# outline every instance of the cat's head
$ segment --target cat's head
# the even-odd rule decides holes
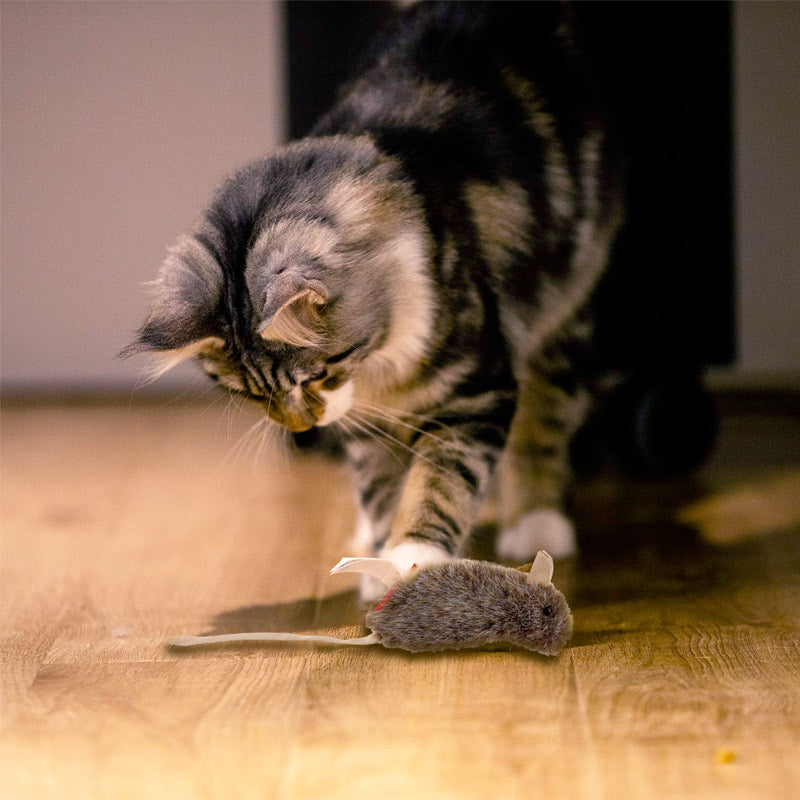
[[[407,377],[427,347],[433,316],[432,294],[428,281],[429,245],[418,200],[392,160],[382,156],[368,138],[333,137],[307,140],[285,147],[270,158],[253,163],[226,182],[192,234],[182,238],[169,253],[155,282],[150,314],[125,354],[148,351],[159,355],[160,373],[187,358],[197,358],[207,373],[225,387],[261,403],[270,417],[291,430],[300,431],[334,421],[349,410],[356,379],[399,381]]]

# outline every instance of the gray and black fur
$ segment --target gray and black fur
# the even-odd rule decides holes
[[[396,553],[398,564],[442,560],[460,553],[490,478],[501,459],[501,554],[523,560],[544,545],[558,556],[573,548],[571,528],[559,510],[567,473],[567,445],[582,416],[586,401],[572,358],[592,332],[586,308],[621,219],[620,192],[612,143],[570,30],[568,8],[556,3],[421,3],[405,11],[398,25],[378,42],[360,75],[342,90],[339,101],[306,138],[244,168],[223,185],[196,230],[172,251],[160,273],[152,312],[131,349],[162,351],[170,363],[195,355],[213,379],[259,402],[271,418],[293,431],[334,423],[340,428],[355,472],[361,508],[360,531],[375,552]]]

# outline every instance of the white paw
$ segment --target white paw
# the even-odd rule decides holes
[[[426,565],[451,560],[451,556],[437,546],[413,542],[407,542],[394,547],[384,547],[377,556],[390,560],[403,577],[416,568]],[[363,603],[374,603],[384,596],[388,590],[387,586],[380,580],[370,575],[362,574],[360,581],[360,597]]]
[[[415,567],[452,560],[451,556],[438,546],[419,542],[412,542],[408,541],[394,547],[383,547],[378,557],[390,559],[401,574],[405,575]]]
[[[522,562],[531,560],[539,550],[547,550],[555,559],[563,558],[576,554],[577,547],[573,523],[560,511],[553,508],[544,508],[528,512],[514,525],[503,529],[498,536],[497,551],[500,558]]]

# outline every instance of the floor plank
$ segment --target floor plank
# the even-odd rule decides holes
[[[795,798],[800,772],[800,420],[790,415],[725,418],[718,452],[707,468],[689,479],[636,482],[610,473],[580,481],[572,501],[582,540],[581,557],[557,565],[556,577],[575,613],[575,635],[556,660],[508,650],[417,656],[376,648],[222,647],[178,654],[165,645],[171,635],[269,629],[359,635],[365,631],[352,576],[329,577],[326,570],[346,553],[355,517],[346,468],[321,455],[274,453],[258,438],[242,438],[256,419],[220,404],[8,406],[2,413],[2,525],[0,543],[0,622],[2,636],[0,797],[7,798],[416,798],[557,797],[582,798]],[[487,527],[475,539],[475,553],[491,551]]]

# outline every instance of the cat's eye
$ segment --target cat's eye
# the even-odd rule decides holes
[[[304,381],[305,384],[314,383],[322,380],[326,378],[328,374],[327,369],[324,369],[319,372],[311,376]]]
[[[553,610],[551,606],[547,605],[542,608],[542,613],[544,616],[549,617],[553,614]]]
[[[336,364],[340,362],[345,360],[355,353],[362,345],[360,344],[356,344],[339,353],[332,356],[328,359],[328,364]]]
[[[331,391],[337,388],[342,385],[344,378],[340,375],[334,375],[327,378],[322,384],[321,388],[327,391]]]

